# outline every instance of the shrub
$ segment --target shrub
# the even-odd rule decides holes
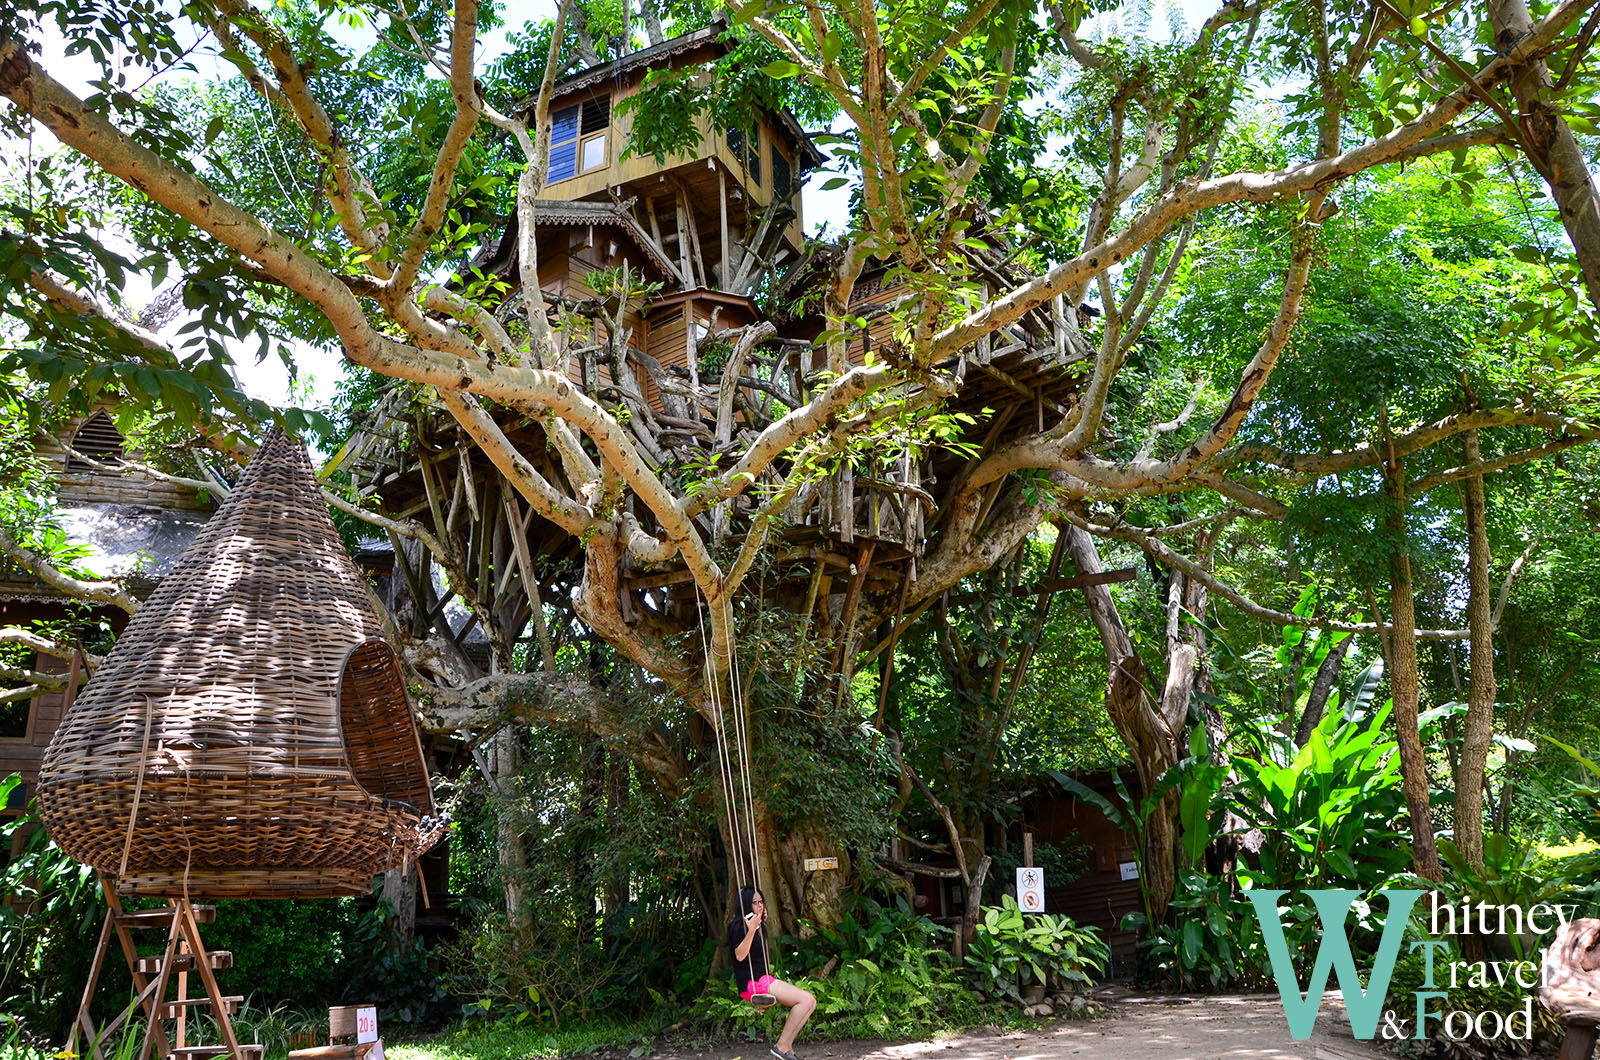
[[[1414,1020],[1416,1011],[1415,992],[1427,989],[1445,990],[1447,997],[1443,1003],[1436,999],[1430,1003],[1430,1011],[1499,1012],[1502,1016],[1523,1011],[1531,994],[1509,977],[1504,985],[1472,986],[1450,986],[1446,967],[1464,959],[1454,943],[1434,954],[1434,987],[1426,987],[1426,964],[1422,954],[1403,951],[1394,968],[1385,1005],[1403,1019]],[[1462,1060],[1506,1056],[1508,1049],[1525,1056],[1529,1050],[1559,1042],[1564,1031],[1553,1015],[1533,997],[1533,1042],[1514,1041],[1503,1037],[1488,1042],[1474,1037],[1458,1040],[1449,1039],[1438,1021],[1430,1020],[1422,1054]]]
[[[26,814],[0,827],[0,851],[10,850],[19,832],[28,831],[22,850],[0,869],[0,1004],[9,1016],[19,1017],[31,1033],[54,1041],[64,1038],[75,1012],[92,957],[103,912],[98,883],[92,870],[76,862],[52,842],[37,822],[30,803]],[[0,806],[19,781],[17,773],[0,781]]]
[[[548,1019],[554,1026],[593,1015],[603,1002],[603,995],[616,976],[619,963],[595,946],[578,943],[570,927],[564,930],[559,921],[531,915],[529,931],[520,936],[512,930],[503,914],[486,915],[464,934],[458,942],[440,950],[449,988],[470,1002],[477,1013],[519,1019]]]
[[[1005,896],[1000,907],[988,907],[976,925],[976,934],[965,960],[975,973],[979,990],[990,997],[1004,997],[1021,1002],[1023,991],[1033,985],[1054,989],[1091,983],[1090,973],[1104,969],[1110,950],[1094,928],[1079,928],[1071,919],[1061,915],[1037,914],[1025,918],[1013,897]]]
[[[1269,984],[1268,964],[1262,944],[1258,920],[1249,902],[1232,894],[1227,881],[1190,870],[1180,872],[1171,906],[1173,920],[1156,925],[1141,942],[1141,967],[1144,974],[1186,990],[1198,986],[1217,988],[1233,985],[1264,986]],[[1146,915],[1136,912],[1124,917],[1123,930],[1138,930],[1148,927]]]

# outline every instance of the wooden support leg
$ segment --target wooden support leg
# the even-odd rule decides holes
[[[73,1055],[79,1055],[77,1044],[79,1033],[83,1034],[97,1060],[104,1060],[90,1014],[90,1007],[109,945],[112,929],[112,913],[108,908],[94,955],[78,1013],[67,1041],[65,1051]]]
[[[179,908],[178,922],[181,926],[190,949],[194,955],[194,962],[206,991],[224,1045],[232,1057],[239,1057],[240,1049],[222,993],[218,986],[199,932],[192,905],[188,899],[173,899],[173,905]]]
[[[145,1008],[146,1016],[154,1032],[156,1049],[163,1059],[171,1054],[171,1048],[157,1016],[160,999],[151,997],[149,991],[150,981],[137,969],[139,955],[130,931],[116,920],[122,912],[121,903],[109,878],[102,873],[100,880],[108,908],[108,921],[113,927],[129,967],[135,989]]]
[[[145,1006],[149,1016],[146,1032],[138,1056],[138,1060],[148,1060],[156,1035],[162,1032],[160,1015],[181,931],[178,912],[174,911],[173,921],[170,927],[161,965],[150,995],[151,1001]],[[163,1049],[162,1056],[168,1056],[168,1051]]]
[[[186,1046],[187,1006],[182,1003],[188,999],[188,972],[181,970],[177,974],[177,999],[176,1020],[174,1034],[175,1049],[181,1050]],[[180,938],[178,952],[180,956],[190,953],[186,938]]]

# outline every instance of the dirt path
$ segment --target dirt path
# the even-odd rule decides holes
[[[1108,999],[1110,1013],[1104,1020],[1062,1020],[1035,1031],[1002,1034],[981,1031],[927,1042],[856,1041],[802,1044],[797,1048],[804,1060],[1064,1060],[1076,1057],[1116,1060],[1214,1060],[1393,1060],[1393,1056],[1371,1043],[1354,1041],[1341,1008],[1328,999],[1311,1041],[1292,1041],[1277,995],[1189,997],[1179,996],[1125,995]],[[670,1051],[656,1055],[664,1060],[770,1060],[766,1044],[744,1043],[701,1053]]]

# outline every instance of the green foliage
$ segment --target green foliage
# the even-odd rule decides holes
[[[1405,870],[1410,858],[1408,834],[1400,825],[1404,804],[1396,743],[1381,736],[1391,708],[1388,703],[1370,718],[1328,713],[1303,748],[1295,749],[1290,741],[1273,731],[1244,730],[1259,757],[1235,755],[1232,760],[1241,780],[1229,797],[1232,808],[1266,837],[1259,854],[1259,870],[1246,875],[1265,887],[1291,881],[1298,888],[1352,887],[1372,891]]]
[[[892,904],[884,905],[868,897],[857,897],[835,927],[813,926],[814,933],[808,938],[784,936],[781,942],[784,968],[815,973],[830,962],[852,962],[863,959],[881,962],[891,948],[930,950],[948,942],[949,930],[912,911],[903,898],[897,898]]]
[[[976,925],[976,934],[965,960],[975,974],[979,989],[987,995],[1020,1001],[1022,992],[1031,986],[1059,989],[1090,984],[1092,974],[1105,968],[1110,950],[1093,927],[1080,928],[1068,917],[1051,914],[1024,915],[1013,897],[1006,895],[999,906],[986,908]]]
[[[650,1042],[670,1022],[667,1010],[659,1009],[640,1021],[606,1018],[561,1027],[513,1020],[468,1022],[444,1034],[407,1043],[385,1044],[385,1054],[398,1060],[553,1060],[599,1054],[635,1057],[644,1055]]]
[[[452,991],[472,1003],[469,1013],[500,1018],[547,1020],[554,1027],[591,1018],[601,1010],[621,965],[597,947],[583,943],[558,925],[537,918],[524,935],[512,930],[502,917],[486,916],[466,931],[460,940],[446,948],[441,954]]]
[[[325,1008],[298,1008],[285,1001],[266,1007],[248,996],[231,1019],[237,1041],[264,1045],[266,1056],[284,1056],[290,1049],[323,1044],[327,1041],[327,1013]],[[197,1044],[219,1040],[215,1031],[209,1034],[191,1035],[190,1040]],[[380,1019],[387,1022],[388,1010],[380,1010]]]
[[[1429,1019],[1429,1047],[1436,1051],[1430,1055],[1461,1056],[1506,1056],[1508,1048],[1523,1056],[1526,1048],[1541,1052],[1555,1048],[1565,1032],[1554,1015],[1538,1001],[1536,990],[1523,989],[1510,974],[1504,984],[1470,985],[1471,975],[1463,970],[1452,986],[1449,966],[1467,960],[1454,940],[1445,939],[1446,945],[1433,950],[1433,985],[1427,985],[1427,966],[1424,954],[1403,947],[1392,972],[1385,1006],[1403,1019],[1415,1021],[1417,991],[1442,990],[1448,995],[1445,1003],[1437,999],[1428,1002],[1429,1011],[1465,1011],[1473,1014],[1492,1011],[1502,1014],[1522,1013],[1532,997],[1533,1035],[1532,1043],[1512,1042],[1502,1036],[1489,1042],[1477,1038],[1475,1034],[1463,1039],[1450,1040],[1437,1020]],[[1524,978],[1533,977],[1525,971]]]
[[[51,841],[38,824],[31,801],[27,812],[0,825],[0,851],[9,851],[23,832],[22,850],[0,867],[0,891],[7,899],[0,907],[0,1004],[8,1014],[20,1017],[33,1033],[55,1038],[63,1036],[76,1010],[103,915],[99,884],[92,870],[72,859]],[[0,806],[21,780],[16,773],[0,781]]]
[[[1179,873],[1169,919],[1151,928],[1144,912],[1128,913],[1121,925],[1126,930],[1150,930],[1140,943],[1141,971],[1145,976],[1185,989],[1267,985],[1269,964],[1262,944],[1258,920],[1249,901],[1238,896],[1230,881],[1187,868]]]
[[[348,935],[359,916],[352,898],[260,902],[227,900],[217,902],[217,922],[206,927],[206,946],[234,953],[234,964],[224,980],[245,984],[261,998],[314,1008],[344,996],[342,986],[367,952],[350,945]]]
[[[1469,899],[1473,904],[1484,903],[1499,907],[1515,906],[1524,910],[1541,903],[1554,903],[1567,897],[1574,881],[1555,871],[1551,860],[1543,856],[1534,844],[1502,833],[1484,835],[1482,866],[1474,866],[1461,852],[1453,840],[1442,838],[1438,840],[1439,853],[1448,870],[1442,890],[1453,900]],[[1520,935],[1512,934],[1498,941],[1520,960],[1536,955],[1538,941],[1531,932]]]

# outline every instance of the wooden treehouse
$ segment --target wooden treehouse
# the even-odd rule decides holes
[[[694,70],[728,53],[722,24],[713,25],[567,77],[553,88],[550,175],[535,212],[540,294],[557,321],[569,379],[617,414],[646,460],[665,476],[737,450],[741,432],[755,432],[808,401],[829,366],[815,341],[825,325],[815,309],[781,313],[772,306],[818,304],[805,296],[826,279],[835,249],[805,241],[798,187],[823,157],[790,113],[764,112],[746,129],[719,129],[702,118],[694,145],[662,162],[644,152],[629,152],[630,122],[621,103],[647,88],[651,72]],[[370,410],[353,439],[324,472],[349,473],[362,495],[381,495],[389,511],[430,521],[436,535],[456,530],[465,569],[502,572],[535,556],[573,559],[582,546],[500,490],[498,473],[442,409],[397,388]],[[774,569],[788,571],[825,613],[832,580],[847,578],[846,596],[894,591],[912,576],[944,499],[959,482],[964,457],[936,450],[866,453],[801,492],[784,513]],[[1084,310],[1055,300],[940,365],[961,380],[960,392],[944,406],[974,418],[964,441],[989,452],[1058,418],[1082,380]],[[893,307],[908,294],[888,262],[873,262],[860,276],[848,310],[868,323],[846,354],[853,365],[895,346]],[[498,312],[509,318],[521,305],[515,221],[470,264],[512,290]],[[508,437],[548,480],[571,490],[541,426],[503,410],[497,415]],[[772,328],[749,352],[734,383],[734,437],[718,437],[717,413],[729,351],[749,329]],[[677,586],[691,597],[687,570],[624,571],[623,586],[643,593]],[[1009,247],[971,256],[990,290],[1015,285]],[[435,596],[423,556],[405,574],[421,596]],[[736,538],[755,501],[746,496],[735,501],[729,530]],[[516,591],[509,574],[490,579],[490,596]],[[612,285],[624,269],[637,296],[620,299]],[[463,533],[466,509],[495,525]],[[526,611],[531,603],[507,598],[505,606]],[[702,529],[715,536],[712,515]]]

